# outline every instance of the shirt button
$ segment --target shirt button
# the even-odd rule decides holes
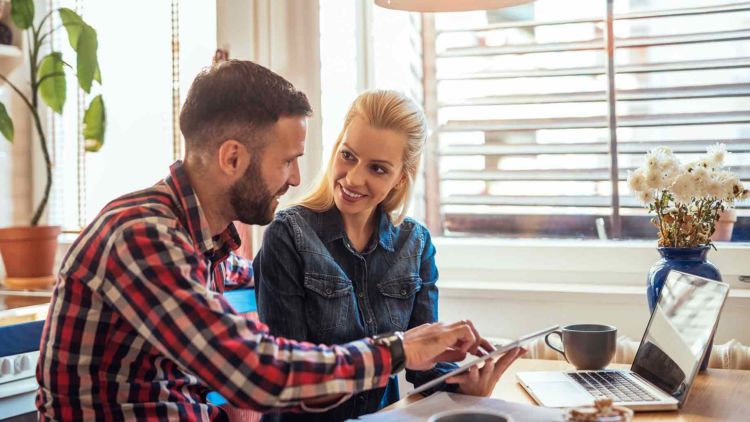
[[[404,289],[402,289],[400,293],[401,293],[402,296],[406,296],[407,295],[407,291]]]
[[[375,385],[377,385],[379,380],[377,379],[379,378],[374,377],[372,380],[372,384]]]
[[[364,297],[364,293],[362,292],[358,292],[357,295],[359,298],[363,298]]]
[[[328,295],[332,294],[333,290],[331,288],[327,288],[325,291],[326,294]]]
[[[374,323],[373,322],[373,318],[368,318],[367,322],[370,324]]]

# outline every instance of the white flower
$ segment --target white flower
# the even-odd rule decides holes
[[[653,149],[647,153],[645,167],[649,170],[658,170],[663,171],[669,169],[675,159],[671,149],[667,147],[661,146]]]
[[[663,186],[663,176],[661,172],[657,169],[650,169],[646,172],[645,177],[646,185],[653,190],[659,190],[667,186]]]
[[[746,196],[746,190],[742,182],[737,177],[737,181],[733,186],[732,196],[733,194],[733,200],[744,200]]]
[[[671,148],[664,146],[660,146],[653,149],[652,152],[657,153],[664,156],[672,156],[673,152]]]
[[[680,167],[680,163],[676,156],[671,155],[663,155],[658,165],[658,169],[664,173],[673,172],[677,171]]]
[[[723,185],[719,179],[716,176],[708,178],[704,186],[704,190],[707,196],[712,197],[710,198],[720,199],[724,197],[724,190]]]
[[[634,171],[628,173],[628,177],[627,182],[632,192],[636,194],[647,189],[645,176],[643,168],[639,168]]]
[[[728,171],[723,171],[718,173],[716,179],[721,185],[721,195],[716,197],[724,201],[732,202],[738,196],[737,192],[742,193],[742,184],[740,181],[738,176]]]
[[[683,173],[676,177],[675,180],[670,189],[674,197],[675,201],[681,203],[685,204],[689,203],[694,195],[693,184],[692,176],[688,173]]]
[[[654,150],[651,151],[646,154],[646,163],[645,167],[649,170],[653,170],[658,168],[660,163],[660,155]]]
[[[710,178],[709,171],[705,167],[699,166],[693,170],[690,174],[694,184],[694,196],[704,196],[706,193],[706,185]]]
[[[723,164],[728,154],[725,144],[717,143],[708,147],[707,148],[707,158],[710,163],[715,167],[721,167]]]
[[[647,206],[654,202],[655,198],[653,191],[641,191],[637,193],[637,195],[639,200],[642,204]]]

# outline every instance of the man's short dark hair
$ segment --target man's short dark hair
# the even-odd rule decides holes
[[[285,79],[264,67],[249,61],[229,60],[218,64],[201,72],[192,83],[180,114],[180,128],[185,140],[187,150],[205,150],[216,147],[229,138],[242,142],[246,147],[261,151],[265,145],[264,137],[260,136],[264,129],[278,121],[281,116],[308,116],[313,112],[305,94],[295,89],[293,85]]]

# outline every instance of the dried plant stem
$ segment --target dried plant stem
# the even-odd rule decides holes
[[[662,217],[662,212],[663,208],[662,205],[663,198],[666,194],[666,191],[662,191],[660,196],[657,195],[655,203],[655,208],[657,216],[657,220],[659,224],[660,238],[662,239],[666,239],[666,234],[664,225],[664,221]]]
[[[687,238],[687,242],[688,242],[686,246],[692,246],[697,239],[698,234],[702,229],[703,215],[702,217],[703,212],[703,208],[707,200],[704,199],[699,201],[698,211],[696,215],[697,215],[697,222],[694,226],[694,228]]]

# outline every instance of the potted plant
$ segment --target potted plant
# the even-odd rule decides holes
[[[35,135],[40,145],[46,167],[46,182],[42,197],[30,219],[30,226],[0,228],[0,253],[3,257],[7,275],[6,284],[18,283],[14,287],[42,287],[54,280],[53,269],[60,227],[39,225],[48,202],[52,184],[52,163],[47,144],[47,138],[41,118],[42,107],[48,107],[56,113],[62,114],[66,98],[66,80],[65,67],[73,67],[63,60],[62,52],[55,51],[43,52],[49,46],[50,36],[61,27],[48,28],[49,21],[56,13],[67,33],[68,40],[75,54],[76,84],[87,93],[91,93],[93,82],[102,83],[97,57],[97,32],[71,9],[61,8],[49,11],[35,24],[35,9],[33,0],[11,0],[11,16],[13,24],[26,36],[27,57],[30,63],[29,87],[30,94],[26,95],[22,90],[8,79],[8,75],[0,74],[0,79],[22,99],[31,115]],[[90,102],[83,117],[83,130],[87,151],[97,151],[103,144],[105,124],[105,111],[102,96],[97,94]],[[5,104],[0,101],[0,133],[11,143],[14,139],[14,126]]]

